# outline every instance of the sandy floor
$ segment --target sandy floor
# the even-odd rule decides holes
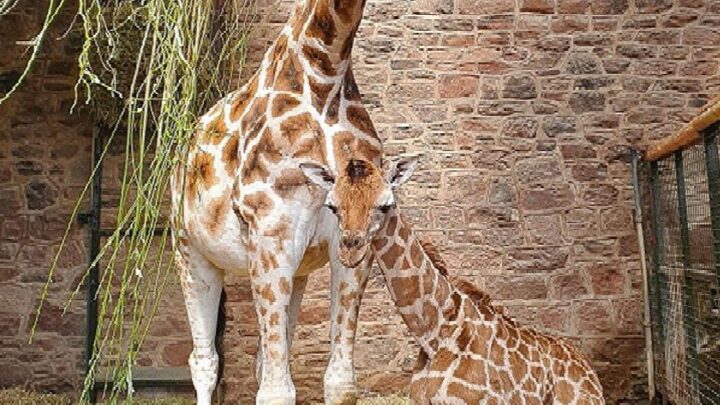
[[[12,389],[0,390],[0,404],[25,405],[69,405],[74,404],[67,396],[51,394],[40,394],[16,388]],[[400,397],[378,397],[376,398],[366,398],[358,401],[358,405],[410,405],[410,400]],[[132,402],[137,405],[192,405],[193,401],[177,398],[163,398],[161,399],[139,399]]]

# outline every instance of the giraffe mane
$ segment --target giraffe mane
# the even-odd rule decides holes
[[[448,269],[447,264],[441,256],[438,249],[432,242],[428,241],[420,241],[421,246],[433,264],[442,275],[448,277]]]
[[[420,243],[429,258],[440,274],[446,277],[452,286],[467,296],[477,305],[492,307],[496,311],[501,314],[503,313],[502,307],[493,305],[491,297],[484,291],[477,286],[466,279],[449,275],[447,264],[441,256],[437,247],[431,241],[421,241]]]

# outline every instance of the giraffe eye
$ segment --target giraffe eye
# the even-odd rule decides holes
[[[382,205],[377,207],[378,210],[383,213],[387,213],[392,207],[392,204],[388,204],[386,205]]]
[[[329,204],[325,204],[325,208],[326,206],[333,214],[337,215],[337,207],[333,205]]]

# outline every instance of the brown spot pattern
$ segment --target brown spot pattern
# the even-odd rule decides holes
[[[322,74],[326,76],[335,76],[337,73],[333,64],[327,54],[320,50],[316,48],[309,45],[303,45],[302,50],[304,56],[310,64]]]
[[[344,162],[350,159],[359,159],[378,164],[379,164],[379,159],[382,152],[379,148],[373,145],[365,140],[357,138],[354,134],[348,131],[343,131],[336,134],[333,140],[333,147],[337,161],[340,162]]]
[[[345,99],[353,101],[361,101],[361,96],[355,80],[353,72],[351,69],[347,69],[345,75],[342,85],[343,93]]]
[[[287,278],[285,277],[281,277],[280,280],[280,291],[284,294],[291,294],[291,285]]]
[[[305,187],[307,183],[307,179],[301,169],[284,169],[276,178],[273,187],[274,191],[282,198],[288,198],[294,194],[298,188]]]
[[[243,118],[241,125],[243,132],[247,134],[252,127],[256,133],[260,131],[265,122],[265,113],[267,109],[268,98],[266,95],[265,97],[257,98],[253,100],[246,115]]]
[[[273,202],[265,193],[257,192],[252,194],[248,195],[244,198],[243,203],[250,213],[253,218],[263,217],[269,214],[273,207]]]
[[[195,196],[197,193],[200,182],[207,189],[213,186],[217,182],[217,178],[215,174],[214,163],[214,157],[210,154],[199,150],[198,149],[193,158],[192,164],[187,175],[187,186],[188,195]]]
[[[337,92],[333,97],[328,106],[326,116],[326,122],[332,125],[337,124],[339,121],[340,96],[340,92]]]
[[[564,381],[560,381],[555,384],[554,393],[553,391],[556,400],[562,403],[570,403],[575,395],[574,388],[568,382]]]
[[[261,296],[271,304],[273,304],[276,300],[275,294],[274,293],[270,284],[265,284],[262,288],[260,294],[261,292]]]
[[[365,108],[360,106],[353,105],[348,107],[346,111],[346,114],[348,122],[361,131],[370,136],[377,138],[376,132],[371,119]]]
[[[327,101],[328,96],[334,85],[330,84],[319,83],[315,81],[313,77],[309,76],[309,84],[312,94],[312,104],[318,111],[322,111]]]
[[[430,371],[444,371],[448,370],[455,358],[455,356],[452,352],[445,348],[440,348],[434,356],[430,365]]]
[[[399,245],[395,244],[386,251],[386,252],[382,254],[381,259],[389,268],[393,268],[397,259],[401,256],[403,252],[402,248]]]
[[[275,45],[273,49],[273,56],[266,70],[266,87],[272,87],[274,84],[277,68],[279,63],[282,59],[287,49],[287,36],[281,35],[276,41]]]
[[[274,269],[278,267],[278,263],[276,258],[274,254],[266,250],[262,250],[260,257],[261,263],[263,267],[264,273]]]
[[[475,390],[466,388],[460,384],[454,383],[450,383],[447,390],[449,396],[461,399],[464,403],[469,404],[478,404],[484,399],[485,395]]]
[[[306,31],[306,36],[320,39],[324,44],[328,46],[332,45],[336,35],[336,29],[334,20],[326,1],[320,1],[315,8],[313,17]]]
[[[299,105],[301,103],[298,99],[287,94],[282,93],[277,95],[273,98],[272,109],[272,113],[273,117],[278,117],[286,113]]]
[[[302,93],[303,89],[304,77],[302,66],[295,53],[291,51],[289,51],[281,70],[278,74],[275,83],[275,89],[281,91],[285,91],[293,93]]]
[[[229,209],[229,200],[223,197],[219,197],[211,201],[208,208],[209,213],[207,226],[211,233],[216,233],[220,229],[222,224]]]
[[[390,282],[391,286],[394,291],[403,291],[403,293],[398,296],[395,305],[401,308],[411,305],[415,302],[416,299],[420,298],[419,280],[419,276],[412,276],[408,277],[395,277]]]
[[[336,13],[343,23],[348,24],[353,22],[353,18],[355,14],[356,9],[359,0],[334,0],[334,9]]]
[[[319,126],[312,117],[310,113],[306,112],[301,114],[295,115],[288,118],[283,121],[280,126],[280,130],[283,137],[287,139],[292,145],[301,137],[311,131],[315,134],[322,135],[322,133]]]
[[[277,326],[279,323],[279,314],[275,312],[271,314],[270,319],[270,326]]]
[[[244,90],[237,95],[231,104],[230,117],[231,121],[237,121],[241,117],[248,105],[253,99],[254,95],[256,94],[258,83],[258,76],[254,75],[247,84]]]
[[[239,164],[239,137],[235,134],[233,134],[228,141],[224,146],[222,150],[222,154],[221,158],[228,176],[232,177],[236,175]]]

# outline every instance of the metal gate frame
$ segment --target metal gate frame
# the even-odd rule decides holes
[[[683,306],[693,307],[695,300],[695,280],[689,275],[691,266],[690,257],[691,251],[686,188],[683,160],[683,153],[688,147],[703,143],[710,210],[710,223],[712,230],[712,245],[714,260],[714,269],[716,286],[720,286],[720,157],[718,153],[718,139],[720,139],[720,121],[716,121],[699,132],[699,136],[692,138],[683,133],[676,137],[676,142],[661,142],[660,147],[656,147],[649,159],[643,160],[641,153],[635,152],[632,157],[632,176],[634,196],[634,217],[638,239],[645,299],[644,325],[645,329],[648,375],[648,385],[650,400],[654,403],[669,403],[662,395],[661,382],[655,380],[654,353],[658,348],[652,346],[656,343],[664,347],[663,300],[661,286],[667,282],[666,275],[659,270],[665,261],[664,249],[654,249],[651,263],[654,271],[648,271],[643,230],[643,221],[652,221],[653,236],[656,246],[666,246],[662,229],[664,219],[662,214],[659,166],[658,162],[662,159],[674,159],[679,224],[683,277]],[[689,340],[687,356],[689,366],[686,373],[687,384],[695,393],[699,392],[698,359],[695,322],[689,311],[683,311],[683,321]],[[652,218],[643,218],[639,173],[642,165],[649,170],[650,183],[649,188],[652,204]],[[720,305],[716,295],[711,297],[713,308]],[[653,342],[652,335],[659,337],[659,342]],[[655,328],[654,334],[650,327]]]
[[[95,351],[95,345],[98,323],[98,313],[97,294],[99,285],[100,263],[95,261],[100,252],[101,239],[112,235],[116,229],[101,228],[102,200],[102,192],[103,152],[105,148],[105,135],[110,129],[100,124],[95,124],[93,129],[92,146],[92,167],[94,171],[91,181],[90,206],[88,211],[78,214],[76,220],[82,225],[89,226],[88,259],[89,272],[88,272],[85,297],[86,305],[85,368],[85,376],[92,372],[91,367],[91,361]],[[148,388],[181,388],[194,387],[188,368],[137,368],[141,372],[133,373],[133,387]],[[218,379],[215,392],[215,396],[218,402],[222,403],[222,391],[220,382],[222,377],[223,368],[222,341],[225,319],[224,309],[225,293],[223,288],[218,316],[218,323],[215,342],[219,357]],[[97,391],[108,382],[103,379],[97,379],[93,377],[94,384],[90,389],[89,399],[92,404],[97,403]],[[166,229],[156,228],[153,235],[161,235]]]

